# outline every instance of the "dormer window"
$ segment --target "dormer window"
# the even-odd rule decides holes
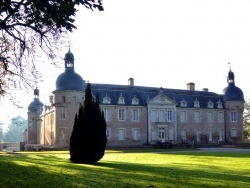
[[[187,107],[187,102],[183,99],[180,104],[181,107]]]
[[[134,94],[134,98],[132,100],[131,104],[134,105],[138,105],[139,103],[139,98],[138,100]]]
[[[103,99],[102,103],[105,104],[111,104],[111,100],[107,95],[106,93],[106,95]]]
[[[214,104],[211,100],[210,98],[209,101],[207,104],[207,108],[213,108],[214,106]]]
[[[194,106],[195,108],[199,108],[200,106],[199,102],[196,97],[196,100],[194,102]]]
[[[118,104],[125,104],[125,99],[122,95],[122,94],[121,92],[119,99],[118,100]]]
[[[221,100],[219,98],[219,101],[217,103],[217,108],[221,108],[219,109],[223,108]]]

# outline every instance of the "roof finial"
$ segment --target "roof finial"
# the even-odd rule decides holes
[[[228,63],[229,67],[229,70],[231,70],[231,66],[229,61]]]
[[[69,49],[69,53],[70,51],[70,42],[68,40]]]

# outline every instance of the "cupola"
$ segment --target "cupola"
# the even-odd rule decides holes
[[[68,54],[67,52],[65,55],[65,59],[64,57],[65,63],[65,71],[59,75],[56,81],[56,91],[71,90],[84,91],[85,87],[85,82],[80,75],[75,72],[74,67],[74,56],[72,52],[71,53],[69,48]]]
[[[227,87],[223,89],[223,101],[244,101],[244,95],[241,89],[240,88],[235,86],[235,78],[234,74],[231,70],[231,67],[228,73],[227,81],[228,85]]]
[[[28,111],[31,112],[38,112],[42,113],[43,105],[43,104],[44,103],[40,102],[39,97],[39,90],[36,88],[34,91],[34,100],[32,101],[28,107]]]

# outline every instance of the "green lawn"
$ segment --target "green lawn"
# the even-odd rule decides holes
[[[175,187],[179,188],[184,187],[217,187],[250,188],[250,153],[209,153],[192,150],[181,152],[173,150],[153,149],[155,150],[127,150],[123,151],[107,150],[105,156],[97,163],[92,165],[78,164],[71,163],[69,160],[69,155],[68,151],[30,152],[0,153],[0,187],[27,187],[34,188],[41,187],[45,188],[54,187],[58,188],[71,187],[89,187],[112,188],[127,187]]]

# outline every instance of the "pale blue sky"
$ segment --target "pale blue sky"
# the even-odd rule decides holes
[[[76,24],[78,29],[74,31],[69,40],[71,44],[71,50],[75,56],[75,62],[76,72],[80,74],[84,80],[94,83],[101,83],[126,85],[128,78],[133,77],[136,85],[171,88],[186,89],[186,83],[193,82],[197,90],[204,88],[217,93],[222,93],[222,89],[227,86],[226,78],[229,68],[228,62],[231,62],[232,70],[235,74],[236,85],[242,89],[246,100],[250,98],[250,86],[249,72],[250,52],[250,0],[155,0],[104,0],[104,12],[93,12],[80,8],[76,18]],[[56,77],[64,70],[47,68],[44,72],[45,80],[39,87],[42,101],[48,104],[48,97],[55,88]],[[27,107],[33,99],[33,91],[28,97],[22,97],[23,110],[15,110],[11,107],[7,110],[1,106],[0,113],[6,117],[11,111],[27,117]],[[61,48],[67,53],[68,49],[68,43]]]

